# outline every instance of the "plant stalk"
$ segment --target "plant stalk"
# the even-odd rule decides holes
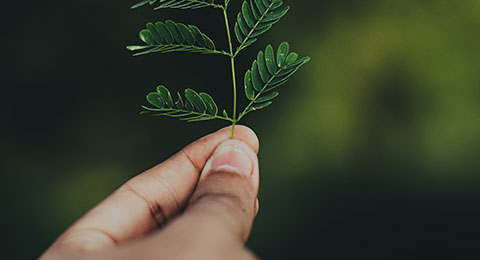
[[[232,130],[231,139],[234,139],[235,129],[237,121],[237,91],[236,78],[235,63],[235,59],[232,42],[228,17],[227,11],[228,3],[226,0],[226,5],[224,9],[223,10],[226,28],[230,52],[231,68],[232,72],[233,92],[233,103]]]

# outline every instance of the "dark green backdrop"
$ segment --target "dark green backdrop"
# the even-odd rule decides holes
[[[475,0],[448,1],[444,0],[363,1],[349,0],[285,1],[293,6],[291,12],[262,39],[240,57],[239,71],[242,76],[256,52],[269,43],[290,42],[293,50],[312,57],[312,61],[281,90],[281,97],[267,110],[249,116],[245,122],[256,131],[261,141],[261,209],[248,245],[263,259],[331,259],[364,258],[395,259],[416,258],[465,252],[478,246],[479,224],[480,108],[480,2]],[[147,8],[130,12],[131,1],[55,1],[11,1],[2,4],[0,49],[1,103],[2,241],[2,255],[10,259],[31,259],[36,257],[72,222],[129,178],[165,159],[190,142],[225,125],[219,122],[188,124],[165,118],[157,119],[138,115],[145,94],[161,83],[178,90],[190,87],[211,93],[223,108],[230,105],[231,97],[229,66],[226,58],[184,54],[156,55],[133,58],[124,46],[138,42],[137,33],[147,21],[173,19],[197,24],[221,46],[225,47],[223,20],[220,14],[212,10],[154,12]]]

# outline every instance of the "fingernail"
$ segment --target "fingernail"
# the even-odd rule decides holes
[[[211,167],[212,171],[234,171],[238,173],[250,176],[253,168],[252,161],[243,149],[239,148],[232,144],[225,143],[220,145],[214,153],[212,157],[212,162]]]

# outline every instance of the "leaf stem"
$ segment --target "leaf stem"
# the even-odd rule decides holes
[[[223,50],[211,50],[203,47],[184,45],[186,44],[168,44],[166,45],[157,45],[135,46],[127,46],[127,49],[131,51],[142,50],[146,50],[140,52],[134,53],[133,56],[139,56],[157,52],[165,53],[180,52],[191,52],[203,54],[219,54],[231,57],[230,53]]]
[[[237,116],[237,90],[236,79],[235,62],[235,58],[233,48],[231,35],[228,17],[227,10],[229,1],[225,1],[225,8],[223,8],[223,12],[224,16],[228,40],[230,52],[231,68],[232,72],[233,92],[233,101],[232,130],[231,139],[234,139],[235,129],[237,121],[238,123]]]
[[[174,116],[175,113],[182,113],[186,114],[193,115],[208,117],[212,117],[216,119],[224,120],[230,122],[235,122],[230,118],[226,117],[217,115],[214,116],[209,114],[196,112],[183,109],[164,109],[152,108],[144,106],[140,106],[147,111],[145,112],[156,112],[161,113],[157,115],[163,115]],[[168,114],[170,113],[174,113],[172,114]]]

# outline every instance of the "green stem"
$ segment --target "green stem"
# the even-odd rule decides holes
[[[161,115],[173,117],[177,116],[180,117],[188,115],[194,115],[206,117],[210,117],[213,116],[209,114],[196,112],[183,109],[179,109],[165,108],[164,109],[145,107],[147,106],[140,106],[147,111],[151,112],[155,112],[160,113],[156,115]],[[215,119],[225,120],[226,121],[233,122],[233,120],[227,117],[216,115],[215,114]],[[185,115],[180,115],[177,113],[182,113]]]
[[[226,5],[224,9],[223,10],[228,39],[230,52],[231,68],[232,72],[233,90],[233,103],[232,130],[231,139],[235,138],[234,137],[235,131],[235,127],[237,122],[237,91],[236,80],[235,63],[235,59],[232,42],[229,23],[228,18],[227,9],[228,5],[228,1],[226,1]]]

